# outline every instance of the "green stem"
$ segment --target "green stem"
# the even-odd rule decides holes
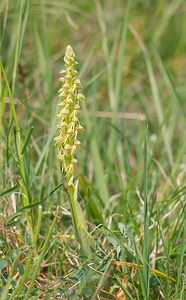
[[[72,186],[68,186],[68,190],[70,201],[71,210],[72,216],[72,220],[75,232],[76,239],[77,239],[81,246],[82,247],[81,235],[79,231],[78,224],[78,218],[75,204],[74,197],[74,185],[70,185]]]
[[[71,208],[72,218],[74,228],[76,237],[80,244],[82,252],[88,257],[92,255],[91,246],[93,246],[94,242],[93,238],[89,234],[87,229],[85,217],[80,205],[78,201],[77,202],[78,188],[78,181],[75,181],[77,182],[70,186],[68,186],[68,192],[69,192]]]
[[[38,210],[38,217],[36,226],[34,236],[34,243],[35,247],[37,246],[37,242],[40,230],[42,217],[42,207],[43,206],[39,205]]]

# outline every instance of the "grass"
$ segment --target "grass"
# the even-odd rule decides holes
[[[10,1],[2,0],[0,6],[0,170],[0,299],[119,299],[156,299],[185,300],[185,289],[186,215],[185,211],[186,181],[186,145],[185,64],[186,4],[179,0],[148,2],[138,0],[130,1],[88,1],[30,0]],[[82,144],[77,154],[79,187],[78,200],[85,216],[91,243],[90,254],[80,252],[80,246],[74,235],[68,193],[54,144],[57,122],[56,118],[59,84],[59,71],[64,67],[63,58],[67,44],[72,45],[79,63],[78,67],[86,98],[79,118],[86,129],[79,137]]]

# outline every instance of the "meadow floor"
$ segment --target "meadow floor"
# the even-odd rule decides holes
[[[186,2],[181,0],[161,0],[153,1],[131,0],[80,0],[73,1],[67,0],[1,0],[0,5],[0,176],[0,300],[29,299],[64,299],[171,300],[186,299],[186,167],[186,37]],[[74,182],[80,183],[69,188],[67,175],[58,158],[54,139],[61,129],[57,128],[58,120],[56,116],[60,109],[58,92],[61,87],[59,72],[65,68],[63,59],[67,45],[71,45],[76,55],[78,75],[83,87],[80,92],[87,98],[80,105],[79,121],[85,129],[77,135],[81,143],[76,152],[77,166],[74,170]],[[69,123],[68,111],[65,118]]]

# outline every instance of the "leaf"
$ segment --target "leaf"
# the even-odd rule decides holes
[[[19,185],[18,184],[8,189],[1,193],[0,192],[0,197],[5,196],[11,193],[17,189]]]
[[[74,192],[74,204],[76,212],[77,220],[77,225],[79,234],[80,232],[81,237],[82,245],[87,255],[91,255],[91,252],[90,247],[94,245],[94,241],[93,239],[88,232],[87,229],[85,218],[84,214],[78,201],[77,202],[78,185],[78,181],[76,181]]]
[[[1,271],[8,266],[8,261],[4,259],[0,259],[0,271]]]
[[[29,142],[32,132],[34,128],[33,126],[32,126],[29,131],[26,138],[25,142],[22,149],[21,154],[24,154],[26,148],[28,143],[29,143]]]
[[[21,277],[24,273],[24,269],[23,264],[20,263],[18,266],[18,270]]]

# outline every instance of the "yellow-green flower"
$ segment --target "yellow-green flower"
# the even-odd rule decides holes
[[[66,51],[64,59],[65,65],[65,69],[60,72],[62,76],[61,75],[60,82],[63,84],[59,91],[60,103],[59,102],[60,112],[56,115],[59,120],[58,129],[58,135],[55,139],[58,152],[58,159],[62,162],[63,171],[65,172],[68,185],[72,185],[75,172],[75,168],[77,161],[74,156],[77,147],[81,144],[78,138],[78,132],[82,130],[83,128],[80,123],[78,117],[80,110],[80,101],[86,99],[79,91],[82,87],[80,80],[77,78],[78,72],[76,69],[76,65],[78,64],[75,59],[75,55],[72,47],[68,44]]]

